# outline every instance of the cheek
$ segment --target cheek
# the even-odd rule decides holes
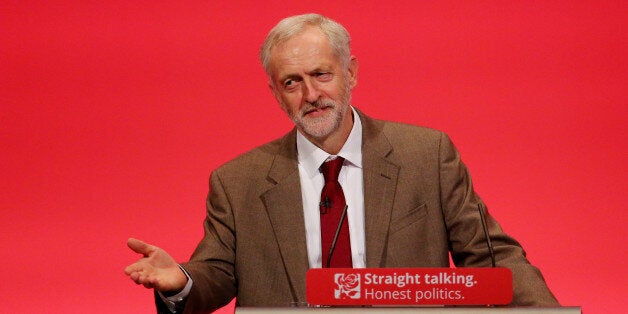
[[[347,87],[347,85],[340,81],[336,82],[338,83],[332,85],[328,88],[323,91],[323,94],[330,98],[332,98],[338,101],[342,96],[345,92],[345,90]]]
[[[294,108],[293,103],[289,98],[283,97],[280,99],[278,99],[279,103],[280,106],[283,111],[290,115],[295,111],[295,106]]]
[[[282,97],[284,110],[295,111],[299,109],[301,105],[302,101],[301,102],[302,98],[298,95],[294,94],[289,94],[291,95],[285,95]]]

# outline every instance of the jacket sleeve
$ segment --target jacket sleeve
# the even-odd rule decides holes
[[[448,235],[450,250],[455,265],[459,267],[490,267],[490,257],[478,209],[481,200],[474,191],[469,173],[467,169],[460,159],[459,153],[445,134],[441,134],[439,149],[440,179],[440,190],[442,208]],[[539,269],[529,263],[525,252],[517,241],[505,233],[497,222],[488,212],[485,206],[482,206],[485,216],[490,238],[493,246],[497,267],[506,267],[511,269],[513,273],[513,300],[511,305],[558,306],[558,302],[547,286]]]
[[[189,262],[181,264],[193,280],[192,288],[186,301],[184,313],[209,313],[229,303],[236,295],[237,290],[234,265],[235,261],[235,232],[234,219],[229,200],[218,175],[215,171],[210,178],[210,191],[207,198],[206,207],[206,218],[204,222],[204,236],[198,245]]]

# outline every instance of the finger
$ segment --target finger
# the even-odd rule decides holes
[[[139,285],[140,283],[141,285],[140,278],[140,274],[138,273],[131,273],[133,274],[129,274],[130,279],[135,282],[135,283]]]
[[[143,269],[143,267],[138,263],[134,263],[134,264],[127,266],[124,271],[126,275],[130,275],[133,273],[141,272]]]
[[[138,285],[142,285],[148,288],[149,283],[148,282],[147,277],[148,276],[137,273],[131,275],[131,279]]]
[[[150,276],[151,275],[144,274],[140,272],[134,272],[129,275],[130,279],[136,284],[138,285],[142,285],[147,288],[154,288],[155,286],[155,279]]]
[[[132,238],[128,238],[127,243],[128,247],[131,248],[134,252],[148,256],[148,254],[154,251],[156,247],[155,247],[140,240]]]
[[[142,278],[142,283],[144,287],[151,289],[156,287],[154,278],[149,277],[146,277]]]

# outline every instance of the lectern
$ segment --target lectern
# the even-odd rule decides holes
[[[312,307],[303,302],[303,306],[273,308],[236,307],[236,314],[346,314],[443,314],[447,313],[460,314],[581,314],[581,307],[521,307],[489,306],[485,304],[510,304],[512,297],[512,272],[506,268],[410,268],[342,269],[325,268],[309,270],[306,276],[307,301]]]
[[[330,307],[324,308],[258,308],[236,307],[235,314],[335,314],[397,314],[498,314],[581,314],[581,307],[520,307],[504,308],[474,307],[469,308],[453,307],[370,307],[348,308],[334,308]]]

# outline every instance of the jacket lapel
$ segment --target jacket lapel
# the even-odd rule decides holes
[[[264,193],[261,196],[266,208],[277,242],[290,286],[294,301],[305,301],[305,274],[308,269],[308,262],[301,191],[296,148],[296,131],[294,130],[285,136],[273,161],[268,177],[275,185]]]
[[[365,116],[359,112],[363,127],[363,142],[362,147],[363,167],[365,213],[366,267],[385,267],[382,263],[385,250],[385,243],[387,242],[390,220],[399,171],[399,166],[386,159],[392,151],[392,147],[382,131],[383,123]]]
[[[283,138],[268,175],[269,179],[276,184],[271,188],[261,195],[270,219],[277,242],[293,296],[296,301],[305,301],[305,274],[309,268],[308,263],[301,191],[296,148],[296,128]],[[382,131],[383,123],[365,116],[358,111],[363,127],[363,142],[362,146],[364,189],[365,213],[366,263],[367,267],[383,267],[382,263],[389,226],[399,167],[386,158],[393,149]]]

